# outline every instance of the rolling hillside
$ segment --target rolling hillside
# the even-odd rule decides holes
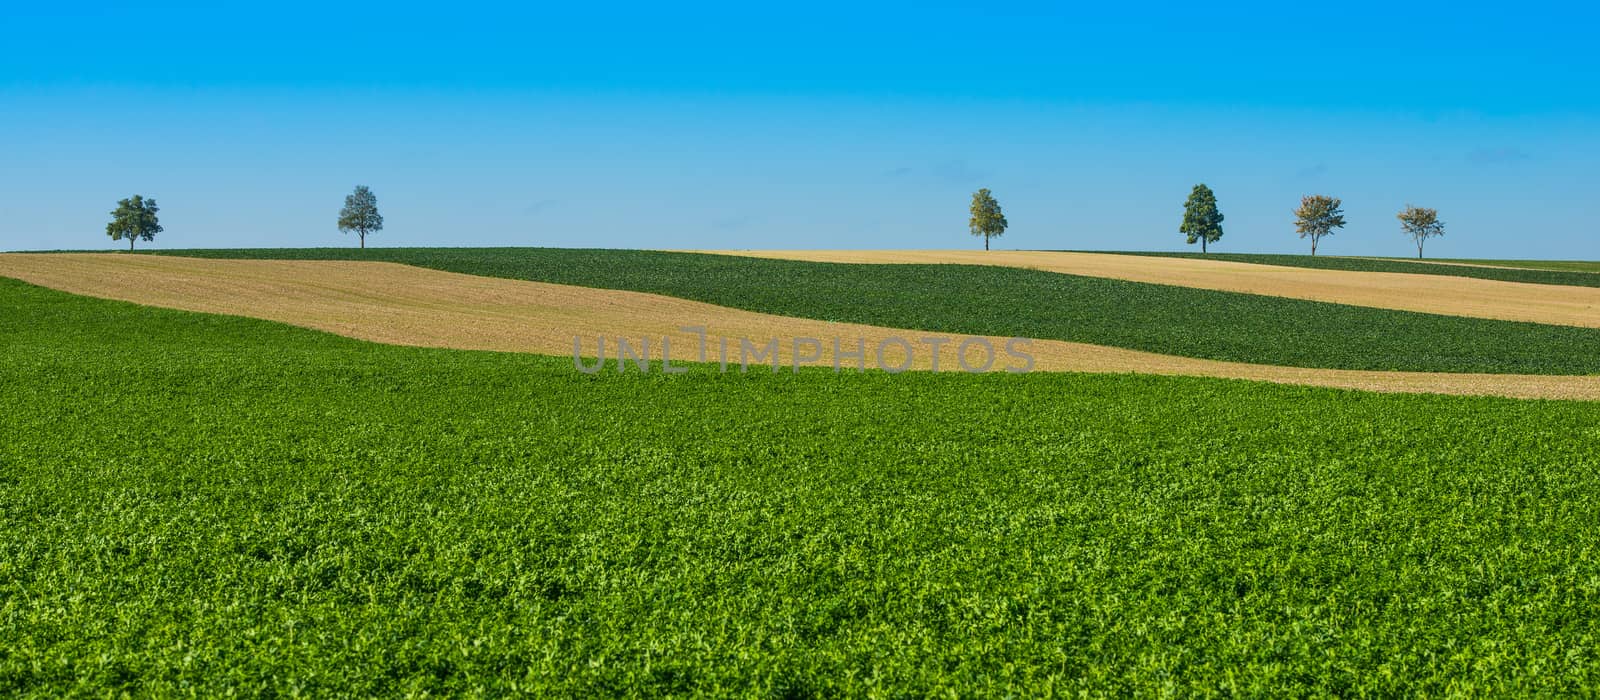
[[[1207,260],[1315,269],[1360,272],[1381,272],[1459,277],[1522,283],[1593,287],[1600,286],[1600,263],[1579,261],[1519,261],[1491,260],[1386,258],[1237,253],[1213,253],[1110,251],[1103,254],[1110,254],[1173,259]]]
[[[232,251],[174,251],[209,257],[293,260],[380,260],[467,274],[650,293],[772,315],[945,333],[1058,340],[1208,360],[1314,368],[1391,371],[1577,375],[1600,374],[1600,329],[1429,314],[986,265],[913,265],[845,264],[667,252],[514,248],[510,249],[323,249]]]
[[[1600,684],[1600,552],[1596,548],[1600,403],[1376,394],[1194,378],[1035,373],[1031,374],[576,374],[565,358],[379,345],[264,321],[139,306],[0,281],[0,526],[8,535],[0,552],[0,694],[490,695],[1017,696],[1226,692],[1241,695],[1572,695]]]
[[[718,254],[790,260],[862,264],[948,264],[1001,266],[1121,280],[1435,314],[1600,328],[1600,288],[1495,281],[1456,276],[1294,267],[1198,258],[1170,258],[1108,254],[1018,251],[709,251]]]
[[[52,254],[48,255],[0,255],[0,272],[65,291],[186,310],[238,315],[274,320],[380,342],[422,346],[571,355],[575,336],[585,357],[592,357],[600,337],[652,338],[659,359],[661,337],[669,338],[678,362],[698,359],[698,338],[681,328],[698,325],[708,330],[708,360],[716,362],[719,339],[726,338],[736,355],[742,338],[758,345],[777,339],[777,362],[790,366],[797,337],[819,339],[812,365],[834,365],[833,338],[846,349],[859,342],[871,350],[888,338],[912,339],[920,350],[906,364],[915,369],[931,368],[934,358],[921,341],[929,332],[761,314],[659,295],[467,275],[381,262],[196,259],[156,256]],[[1065,341],[1033,340],[1025,345],[1035,370],[1183,374],[1375,390],[1554,398],[1600,398],[1600,376],[1403,372],[1292,367],[1201,359]],[[943,335],[949,342],[941,348],[938,367],[959,370],[955,350],[964,337]],[[1008,345],[1005,337],[989,337],[996,369],[1024,366],[999,352]],[[878,366],[869,349],[867,358],[841,360],[842,367]],[[903,354],[891,345],[883,360],[887,366],[901,366]],[[989,358],[969,357],[971,366],[986,366]]]

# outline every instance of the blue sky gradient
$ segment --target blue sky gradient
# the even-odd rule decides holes
[[[925,2],[912,4],[489,5],[196,3],[25,5],[7,9],[0,38],[0,249],[116,248],[102,231],[115,200],[137,192],[160,200],[165,228],[158,247],[355,245],[332,225],[343,197],[357,182],[374,188],[388,224],[373,245],[530,245],[678,248],[953,248],[982,246],[965,229],[967,199],[978,186],[993,189],[1013,225],[999,248],[1187,249],[1176,230],[1190,186],[1208,182],[1228,217],[1220,252],[1303,252],[1289,214],[1303,193],[1342,196],[1351,225],[1322,245],[1327,254],[1408,255],[1393,213],[1408,203],[1437,207],[1450,228],[1428,251],[1439,257],[1600,258],[1600,226],[1590,211],[1600,178],[1600,53],[1588,48],[1600,9],[1577,3],[1489,6],[1425,3],[1119,5],[1095,8],[1023,3],[1006,6]]]

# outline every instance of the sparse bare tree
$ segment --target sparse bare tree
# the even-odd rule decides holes
[[[1344,227],[1345,221],[1341,207],[1342,203],[1340,199],[1323,195],[1309,195],[1302,198],[1301,206],[1294,212],[1297,218],[1296,227],[1301,238],[1311,238],[1311,255],[1315,256],[1318,243],[1322,237],[1333,234],[1334,230]]]
[[[1417,247],[1418,260],[1423,257],[1423,249],[1426,238],[1444,236],[1444,223],[1438,219],[1437,209],[1418,207],[1409,205],[1396,216],[1401,222],[1404,233],[1413,239]]]

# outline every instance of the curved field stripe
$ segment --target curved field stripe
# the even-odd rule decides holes
[[[1600,274],[1600,262],[1560,260],[1554,261],[1524,260],[1481,260],[1459,259],[1422,259],[1404,261],[1416,264],[1441,265],[1508,270],[1526,270],[1570,273]]]
[[[1600,372],[1600,329],[1429,314],[986,265],[843,264],[655,251],[521,248],[405,248],[397,249],[277,249],[184,251],[193,257],[295,260],[380,260],[467,274],[653,293],[768,314],[969,335],[1018,336],[1112,346],[1162,354],[1246,363],[1357,370],[1517,374],[1589,375]]]
[[[658,295],[466,275],[380,262],[317,261],[209,260],[170,257],[84,254],[0,255],[0,275],[63,291],[168,308],[260,318],[383,343],[562,355],[572,353],[574,336],[585,338],[585,356],[593,356],[594,337],[670,340],[676,360],[696,360],[699,338],[681,327],[705,326],[713,349],[721,337],[745,338],[760,346],[777,338],[781,364],[792,364],[795,337],[823,340],[818,357],[801,364],[832,366],[834,337],[848,350],[859,338],[867,349],[867,366],[875,366],[874,349],[888,338],[905,338],[918,345],[910,366],[929,369],[934,359],[921,340],[936,333],[773,316]],[[1457,374],[1311,369],[1204,360],[1069,342],[1034,340],[1026,347],[1038,370],[1192,375],[1391,392],[1436,393],[1535,398],[1600,399],[1600,376]],[[943,371],[957,368],[956,337],[942,347],[938,364]],[[884,359],[898,366],[903,356],[891,346]],[[1016,363],[1002,353],[995,367]],[[998,351],[1006,338],[988,338]],[[970,363],[982,364],[975,346]],[[844,367],[857,366],[856,360],[844,359]]]
[[[1600,287],[1600,263],[1576,261],[1473,261],[1469,260],[1384,258],[1274,254],[1119,251],[1086,251],[1101,254],[1173,259],[1224,261],[1308,269],[1320,269],[1359,272],[1388,272],[1448,276],[1549,285],[1589,287]],[[1464,263],[1460,264],[1437,264],[1433,263]]]
[[[810,251],[703,251],[716,254],[836,263],[953,264],[1006,266],[1070,274],[1398,310],[1469,317],[1600,328],[1600,288],[1519,283],[1440,275],[1297,268],[1206,259],[1151,257],[1093,253],[1033,251]]]
[[[624,696],[902,696],[1209,695],[1234,687],[1258,696],[1586,696],[1599,684],[1600,615],[1600,404],[1350,392],[1198,378],[1076,374],[986,375],[910,374],[576,375],[567,358],[390,347],[255,319],[185,312],[77,296],[0,277],[0,695],[10,697],[237,695]]]

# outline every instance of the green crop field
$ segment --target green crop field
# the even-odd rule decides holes
[[[1509,261],[1501,260],[1439,259],[1434,262],[1452,262],[1512,267],[1521,269],[1500,269],[1496,267],[1478,267],[1467,265],[1441,265],[1396,258],[1381,258],[1272,254],[1117,251],[1083,251],[1136,256],[1192,258],[1317,269],[1442,275],[1527,283],[1593,287],[1600,286],[1600,262],[1564,261]]]
[[[1081,375],[790,374],[580,375],[568,359],[380,346],[281,325],[92,300],[0,279],[0,696],[446,695],[851,697],[1153,695],[1582,695],[1600,684],[1600,404],[1371,394],[1204,379]]]
[[[1600,182],[1600,52],[1591,50],[1600,4],[1202,3],[478,3],[13,3],[0,16],[0,700],[546,699],[783,700],[1600,698],[1600,247],[1587,201]]]
[[[382,260],[471,274],[657,293],[765,313],[941,332],[1069,340],[1199,358],[1320,368],[1536,374],[1594,374],[1600,366],[1600,329],[1445,316],[981,265],[857,265],[649,251],[515,248],[416,248],[408,249],[292,249],[163,251],[184,256],[295,259]]]

